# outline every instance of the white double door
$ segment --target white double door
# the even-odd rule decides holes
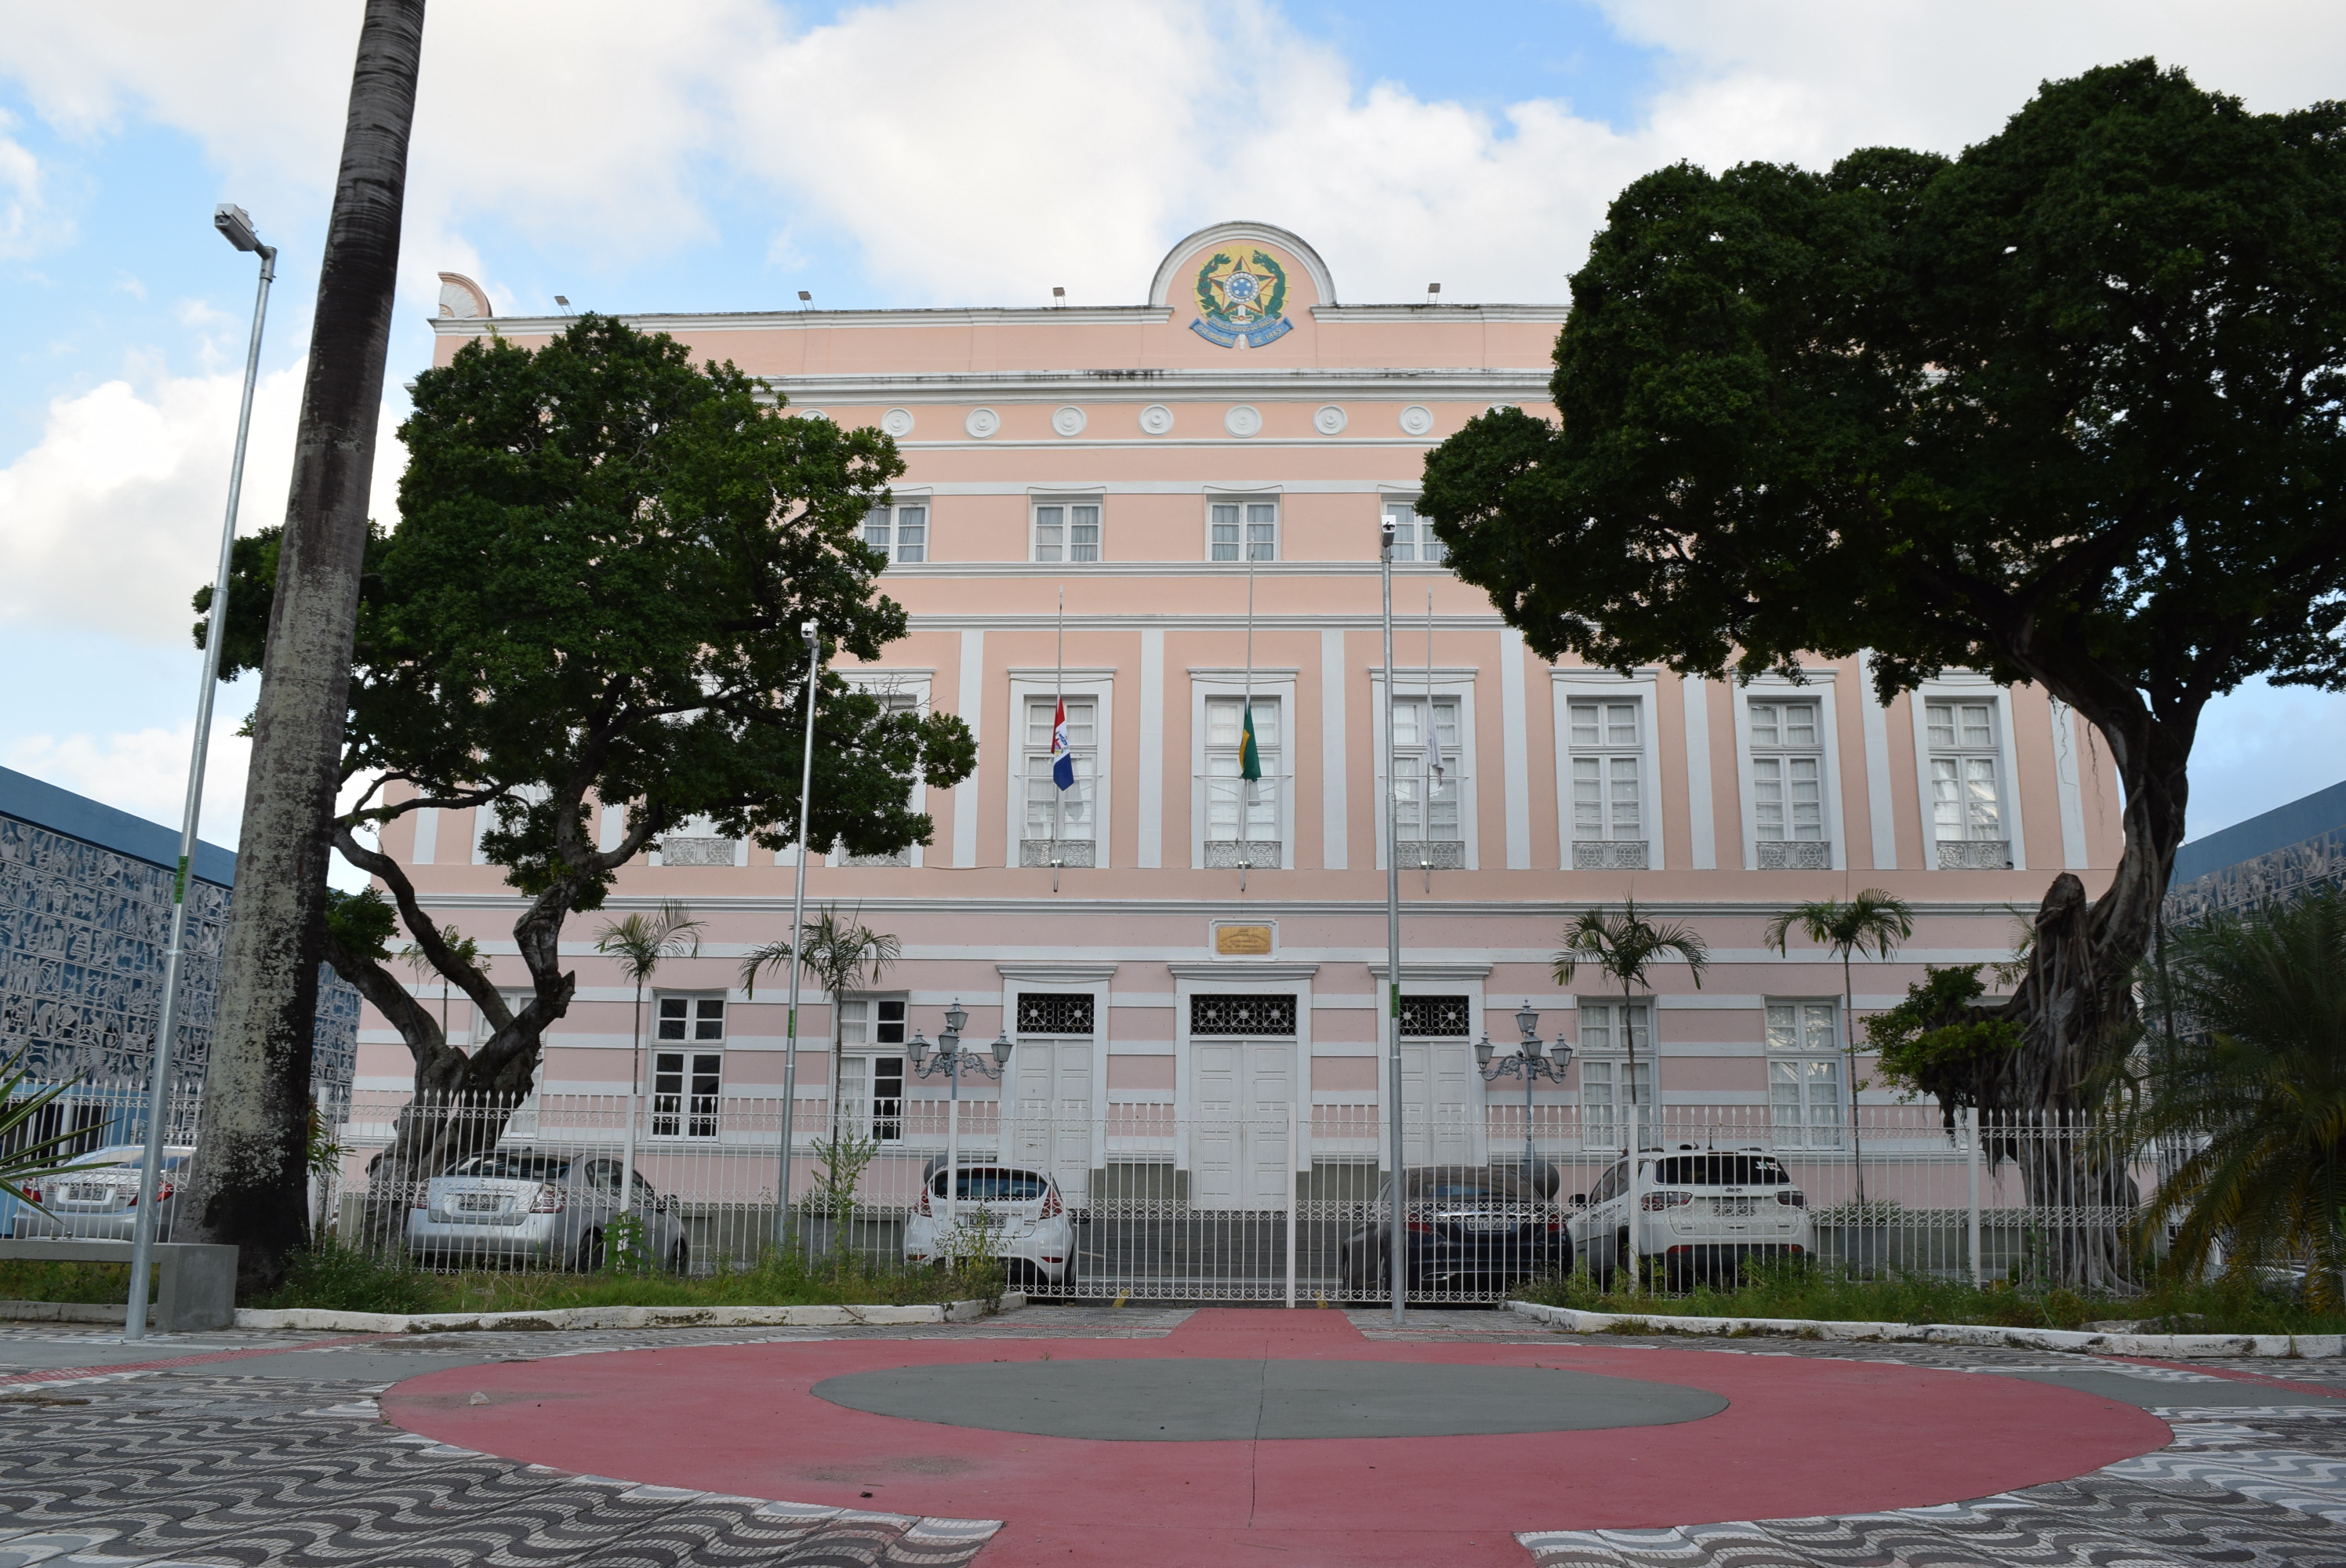
[[[1481,1163],[1484,1140],[1472,1048],[1466,1042],[1403,1040],[1402,1044],[1404,1118],[1404,1159],[1408,1166],[1468,1166]]]
[[[1069,1202],[1087,1202],[1088,1179],[1094,1157],[1095,1103],[1094,1043],[1089,1039],[1057,1038],[1019,1040],[1013,1054],[1014,1096],[1007,1135],[1015,1160],[1050,1170]]]
[[[1208,1038],[1190,1043],[1190,1203],[1201,1208],[1282,1209],[1288,1202],[1292,1184],[1293,1150],[1290,1121],[1296,1091],[1296,1044],[1292,1039],[1261,1040]]]

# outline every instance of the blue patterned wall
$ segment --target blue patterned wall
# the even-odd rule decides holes
[[[33,1076],[51,1082],[78,1076],[100,1084],[144,1082],[148,1074],[171,917],[170,871],[156,863],[0,813],[0,1056],[29,1045]],[[211,1038],[229,889],[199,878],[190,880],[189,947],[183,972],[182,1007],[174,1051],[174,1077],[189,1084],[200,1079]],[[359,996],[321,964],[313,1078],[321,1105],[338,1114],[348,1103],[355,1064]]]
[[[2340,828],[2249,858],[2169,887],[2164,915],[2170,925],[2185,924],[2212,913],[2242,914],[2271,903],[2287,901],[2310,888],[2321,885],[2346,886],[2346,828]]]

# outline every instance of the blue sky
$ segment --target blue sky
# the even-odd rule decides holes
[[[710,0],[652,10],[620,0],[433,0],[409,204],[393,383],[422,368],[439,269],[478,278],[503,311],[574,307],[634,311],[769,308],[806,289],[831,306],[1040,302],[1056,282],[1078,303],[1137,299],[1164,247],[1205,221],[1259,216],[1311,237],[1349,299],[1412,298],[1438,278],[1449,300],[1556,300],[1619,185],[1672,158],[1826,160],[1868,142],[1955,148],[1993,130],[2042,77],[2148,52],[2268,109],[2310,101],[2346,77],[2346,8],[2280,0],[2231,5],[1816,0],[1757,7],[1733,0],[1470,0],[1215,6],[1188,0],[921,0],[837,8]],[[209,229],[211,205],[236,199],[282,249],[243,524],[259,527],[279,511],[358,6],[356,0],[93,0],[15,13],[0,38],[0,302],[9,321],[0,387],[0,761],[165,820],[176,817],[195,673],[185,595],[209,572],[253,269]],[[2192,831],[2205,832],[2346,776],[2346,699],[2254,688],[2211,707],[2196,757]],[[242,754],[229,735],[217,746],[207,837],[232,840]],[[387,510],[395,444],[376,489]]]

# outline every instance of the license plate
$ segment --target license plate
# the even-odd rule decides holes
[[[464,1194],[458,1196],[457,1208],[460,1213],[496,1212],[502,1206],[501,1199],[496,1194]]]
[[[1738,1198],[1721,1198],[1713,1200],[1715,1212],[1723,1216],[1748,1217],[1755,1212],[1755,1200],[1747,1197]]]
[[[107,1203],[112,1201],[116,1195],[111,1187],[101,1185],[82,1185],[69,1187],[65,1195],[66,1201],[80,1203]]]
[[[1516,1220],[1504,1218],[1474,1218],[1464,1222],[1464,1228],[1471,1233],[1489,1234],[1511,1232],[1518,1228]]]

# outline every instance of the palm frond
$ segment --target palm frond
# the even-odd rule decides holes
[[[617,959],[622,972],[630,982],[638,984],[649,979],[666,959],[699,956],[700,933],[707,926],[681,901],[667,900],[652,911],[634,911],[620,919],[605,922],[597,932],[596,951]]]
[[[29,1044],[18,1049],[0,1068],[0,1193],[31,1205],[23,1187],[74,1167],[73,1158],[57,1158],[66,1145],[82,1140],[85,1130],[68,1130],[51,1136],[10,1146],[39,1113],[69,1091],[78,1079],[52,1084],[29,1094],[20,1095],[30,1076],[27,1062],[31,1048]]]

